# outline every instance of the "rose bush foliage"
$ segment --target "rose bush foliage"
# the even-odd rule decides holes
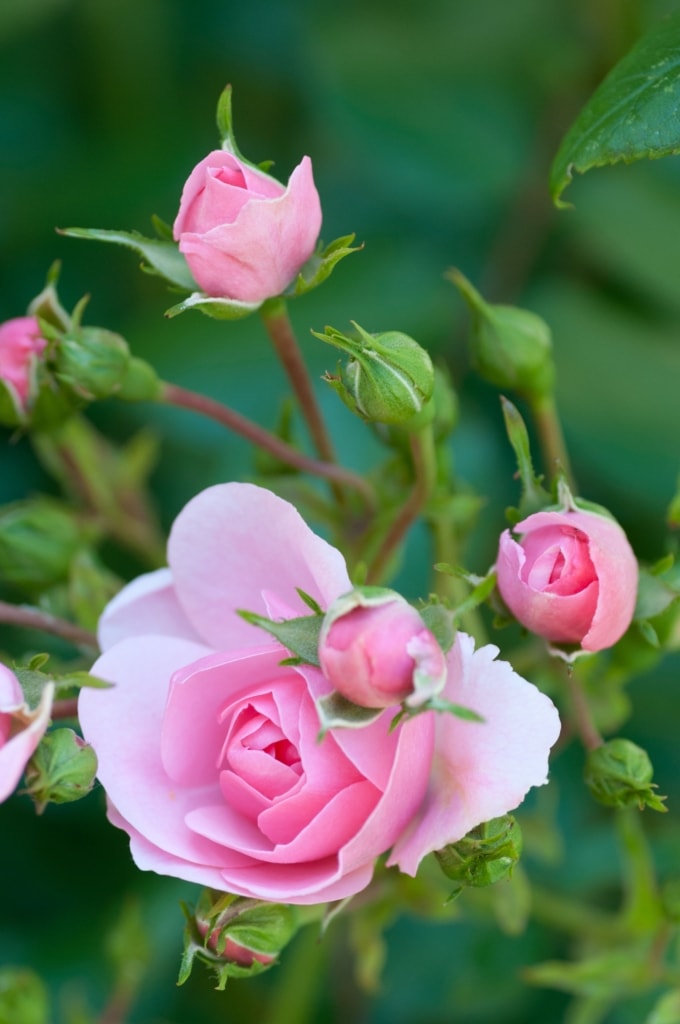
[[[429,711],[389,729],[394,709],[385,710],[371,725],[360,729],[332,729],[320,743],[316,700],[333,689],[320,670],[310,665],[280,665],[285,650],[235,613],[242,608],[277,619],[309,614],[296,589],[301,588],[324,608],[351,587],[342,555],[312,532],[289,503],[254,485],[233,483],[211,487],[191,500],[174,523],[167,546],[169,567],[134,580],[110,603],[99,624],[102,653],[92,672],[116,685],[108,690],[82,690],[78,705],[83,733],[99,755],[99,778],[107,793],[110,820],[128,833],[137,866],[241,895],[298,904],[332,901],[358,892],[371,881],[375,857],[391,849],[389,863],[413,875],[424,855],[465,834],[471,827],[518,805],[530,787],[546,782],[548,752],[559,731],[558,715],[549,699],[495,658],[497,649],[489,646],[475,652],[471,639],[461,634],[447,656],[448,672],[444,698],[470,706],[485,718],[481,724]]]

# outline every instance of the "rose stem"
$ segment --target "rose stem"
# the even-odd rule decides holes
[[[556,404],[554,394],[550,393],[544,396],[535,398],[529,402],[537,431],[545,465],[551,477],[560,471],[564,474],[571,490],[576,491],[573,475]]]
[[[173,384],[164,382],[159,400],[178,407],[192,410],[212,419],[255,444],[286,463],[311,474],[354,489],[362,495],[369,509],[375,508],[375,497],[372,486],[361,476],[332,462],[317,460],[307,456],[289,444],[229,407],[216,400]]]
[[[34,608],[14,605],[0,601],[0,622],[23,627],[35,629],[57,636],[78,646],[82,645],[97,648],[97,639],[95,634],[75,624]]]
[[[382,578],[390,559],[404,538],[409,528],[417,518],[431,494],[436,480],[436,457],[432,427],[428,426],[410,436],[410,442],[415,478],[413,487],[407,501],[402,505],[367,572],[367,583],[374,583]]]
[[[603,739],[593,720],[592,714],[581,685],[571,666],[567,668],[567,683],[578,731],[584,746],[587,750],[594,750],[603,744]]]
[[[455,525],[451,523],[447,516],[433,515],[430,522],[436,563],[445,563],[452,566],[459,565],[459,546]],[[468,596],[468,586],[463,579],[453,574],[437,572],[434,578],[434,589],[439,597],[452,601],[454,605],[461,605]],[[460,626],[472,636],[478,646],[488,643],[487,632],[479,608],[471,608],[460,616]]]
[[[296,396],[302,413],[308,425],[314,446],[320,457],[327,462],[335,462],[334,450],[323,419],[312,385],[310,378],[288,316],[285,302],[279,298],[264,303],[260,310],[264,324]]]

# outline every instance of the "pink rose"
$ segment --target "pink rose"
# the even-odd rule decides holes
[[[441,689],[446,677],[446,664],[443,652],[415,608],[398,594],[371,588],[341,596],[328,610],[319,640],[319,659],[323,673],[338,692],[357,705],[372,708],[383,708],[399,703],[412,695],[421,678],[427,681],[421,700]]]
[[[54,689],[51,683],[44,688],[39,705],[35,710],[31,710],[25,702],[22,690],[17,677],[5,666],[0,663],[0,802],[6,800],[16,788],[27,763],[37,747],[49,723]]]
[[[38,320],[34,317],[18,317],[0,324],[0,379],[9,387],[19,411],[26,412],[30,394],[36,358],[44,349],[48,342],[41,336]]]
[[[306,155],[292,173],[286,188],[270,176],[223,150],[212,152],[194,168],[185,184],[173,233],[197,283],[208,295],[250,303],[260,303],[283,292],[314,252],[322,220],[319,197],[313,181],[311,161]]]
[[[301,588],[325,607],[351,587],[342,555],[311,531],[291,505],[267,491],[246,483],[212,486],[189,502],[173,524],[168,547],[169,568],[136,579],[110,603],[99,625],[103,653],[92,672],[117,684],[109,689],[83,689],[79,701],[80,725],[99,756],[99,777],[108,795],[110,821],[127,831],[137,866],[246,896],[294,904],[317,903],[349,897],[370,883],[375,857],[393,847],[392,861],[412,873],[425,853],[462,835],[473,825],[518,805],[529,787],[545,782],[548,751],[558,732],[558,717],[550,701],[501,663],[493,664],[489,647],[474,654],[470,639],[460,636],[450,655],[446,697],[474,706],[487,720],[482,724],[424,712],[390,732],[391,709],[363,729],[333,729],[318,743],[319,723],[315,700],[332,690],[319,668],[280,664],[284,650],[234,613],[240,607],[275,618],[309,614],[296,589]]]
[[[613,519],[590,511],[570,510],[539,512],[518,523],[513,532],[520,538],[516,541],[507,529],[501,536],[496,568],[499,592],[512,614],[528,629],[555,643],[580,644],[585,651],[597,651],[611,646],[618,641],[630,624],[636,603],[638,568],[636,559],[623,530]]]

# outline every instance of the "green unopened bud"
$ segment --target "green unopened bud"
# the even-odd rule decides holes
[[[522,837],[520,828],[513,815],[505,815],[482,824],[473,829],[462,839],[434,852],[444,874],[457,883],[456,894],[465,886],[484,887],[509,877],[521,854],[522,848]]]
[[[55,377],[79,396],[88,401],[110,397],[119,391],[127,373],[130,356],[127,344],[121,336],[102,328],[76,326],[62,335],[56,352],[55,367]]]
[[[351,409],[367,421],[390,424],[404,424],[423,411],[434,391],[434,370],[429,354],[414,340],[401,332],[393,331],[372,335],[352,321],[358,337],[350,337],[327,325],[323,334],[314,332],[315,336],[350,354],[352,358],[344,367],[339,363],[336,375],[327,373],[324,378]]]
[[[93,748],[72,730],[67,728],[59,728],[49,733],[44,737],[27,766],[25,775],[28,792],[34,800],[39,814],[49,802],[62,803],[75,801],[86,795],[92,789],[97,769],[97,759]]]
[[[487,381],[498,387],[516,390],[528,398],[536,399],[551,394],[554,387],[555,371],[551,353],[552,345],[550,329],[543,319],[532,312],[515,307],[487,303],[466,278],[456,268],[448,272],[449,279],[455,284],[469,306],[473,318],[471,346],[473,360],[478,371]]]
[[[162,385],[153,367],[143,360],[136,357],[130,357],[117,394],[118,398],[128,401],[153,401],[159,398],[162,390]]]
[[[185,948],[178,983],[182,984],[189,977],[194,959],[198,959],[214,969],[218,979],[218,988],[223,989],[229,977],[246,977],[260,973],[276,963],[280,952],[295,934],[299,924],[296,908],[281,904],[263,902],[204,889],[193,914],[186,910]]]
[[[14,503],[0,508],[0,577],[7,583],[29,593],[46,588],[67,578],[71,562],[83,542],[82,525],[70,511],[56,501],[46,498],[37,498]]]
[[[636,806],[642,809],[646,806],[658,811],[667,811],[662,798],[655,793],[656,786],[652,784],[653,768],[647,752],[636,744],[624,738],[615,738],[588,752],[584,772],[585,781],[593,795],[600,803],[610,807],[627,807]]]

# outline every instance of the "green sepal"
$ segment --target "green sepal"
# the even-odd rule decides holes
[[[452,611],[453,623],[456,628],[469,612],[483,604],[491,595],[494,591],[496,583],[496,573],[494,569],[482,577],[471,573],[461,567],[453,566],[446,563],[438,563],[433,566],[436,571],[463,579],[471,588],[471,592]]]
[[[426,626],[434,636],[442,650],[445,654],[452,648],[455,641],[456,633],[453,613],[440,602],[434,602],[417,609]]]
[[[244,318],[259,309],[262,303],[249,303],[231,299],[216,297],[211,297],[202,292],[195,291],[185,299],[165,311],[165,316],[170,319],[190,309],[195,309],[215,319],[222,320],[235,320]]]
[[[12,669],[20,684],[26,701],[31,709],[35,709],[39,704],[45,687],[50,683],[54,688],[54,699],[61,699],[70,697],[84,687],[104,689],[113,685],[92,675],[86,671],[75,671],[55,674],[41,671],[43,667],[49,660],[49,655],[45,653],[35,654],[26,665],[13,665]]]
[[[426,712],[447,713],[466,721],[481,723],[485,721],[484,717],[470,708],[447,700],[436,694],[417,704],[409,704],[408,699],[402,703],[400,711],[395,715],[390,724],[390,731],[392,731],[405,720]]]
[[[581,174],[595,167],[680,153],[680,71],[680,12],[676,11],[659,22],[649,33],[642,37],[628,54],[613,68],[586,104],[564,138],[553,163],[550,175],[550,189],[555,205],[563,208],[569,206],[561,198],[575,171]]]
[[[519,412],[512,402],[501,395],[501,402],[507,434],[516,456],[522,491],[518,509],[507,509],[506,516],[513,525],[535,512],[545,508],[551,504],[552,497],[542,485],[542,478],[535,474],[532,461],[528,431]]]
[[[275,637],[284,647],[298,657],[304,663],[319,667],[320,663],[318,651],[321,628],[324,620],[322,615],[317,614],[276,622],[258,614],[245,610],[238,610],[238,614],[246,621],[265,630]]]
[[[335,728],[362,728],[370,725],[384,713],[385,708],[369,708],[357,705],[347,699],[336,690],[326,696],[319,699],[316,703],[321,725],[318,740],[321,741],[328,731]]]
[[[327,279],[340,261],[349,255],[363,250],[363,244],[356,246],[351,245],[355,238],[355,233],[335,239],[324,248],[320,245],[317,250],[301,268],[295,281],[291,284],[284,294],[293,297],[298,297],[315,288]]]
[[[71,318],[60,302],[57,291],[57,287],[62,262],[57,260],[53,262],[48,271],[45,286],[40,294],[31,301],[27,311],[29,316],[33,316],[59,330],[67,330],[71,324]]]
[[[41,813],[48,803],[60,803],[72,802],[86,796],[93,787],[97,769],[97,758],[93,748],[69,728],[59,728],[47,733],[41,741],[26,767],[26,792],[31,796],[36,806],[37,813]]]
[[[132,249],[144,260],[141,268],[165,279],[171,285],[190,292],[196,291],[197,285],[190,271],[184,255],[180,252],[177,243],[164,238],[150,239],[135,231],[130,232],[104,229],[73,228],[59,229],[60,234],[71,237],[117,244]]]

